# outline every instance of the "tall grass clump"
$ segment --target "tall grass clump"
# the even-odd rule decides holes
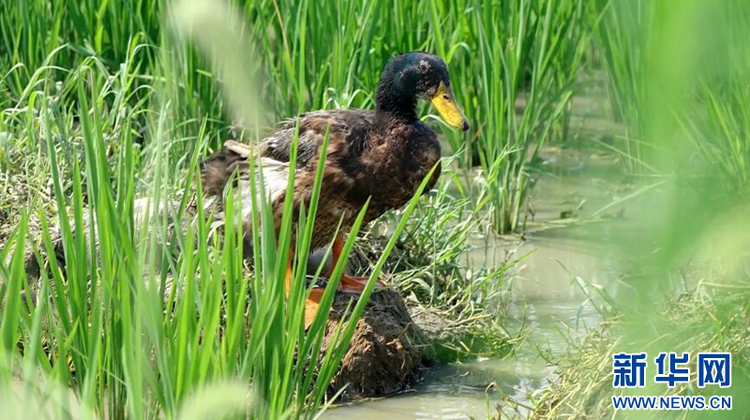
[[[484,209],[475,205],[471,199],[463,197],[460,192],[451,191],[460,176],[449,172],[443,175],[454,182],[445,181],[431,194],[425,197],[405,229],[391,258],[391,269],[402,292],[424,306],[444,310],[457,320],[471,317],[479,314],[488,315],[499,322],[503,308],[500,296],[506,289],[507,285],[503,280],[507,267],[488,268],[477,266],[471,257],[473,251],[480,251],[478,240],[485,232],[481,229],[486,228],[487,216],[482,214]]]
[[[750,98],[750,44],[746,41],[750,35],[750,8],[746,2],[732,1],[720,9],[721,17],[724,23],[720,32],[723,41],[717,47],[717,52],[721,58],[696,89],[696,108],[680,119],[687,136],[691,138],[702,157],[702,163],[709,165],[709,172],[716,175],[715,181],[722,184],[724,193],[744,197],[750,192],[750,109],[748,105]]]
[[[440,185],[428,195],[424,196],[403,231],[385,266],[390,283],[396,284],[411,307],[411,313],[418,325],[425,325],[430,339],[430,351],[435,360],[449,362],[479,357],[500,357],[508,354],[513,338],[504,326],[509,284],[506,280],[506,274],[515,261],[508,261],[496,267],[484,267],[476,261],[479,254],[484,255],[480,238],[491,228],[487,222],[488,217],[482,207],[475,207],[472,199],[452,189],[459,184],[460,175],[444,169]],[[385,214],[358,242],[352,267],[357,272],[368,272],[379,254],[380,245],[391,233],[391,228],[401,216],[400,211]]]
[[[591,25],[600,64],[606,76],[610,106],[614,122],[620,124],[622,131],[619,135],[615,148],[623,158],[626,168],[634,173],[642,172],[647,169],[644,153],[645,143],[645,114],[649,106],[647,93],[648,57],[651,38],[656,30],[653,20],[655,1],[639,1],[597,0]]]
[[[648,267],[648,273],[631,278],[636,295],[630,306],[633,310],[632,316],[643,317],[642,309],[662,298],[658,291],[671,289],[666,282],[669,274],[684,264],[686,256],[704,252],[703,243],[721,226],[744,226],[738,212],[747,207],[747,196],[739,194],[717,194],[717,183],[735,182],[746,176],[740,171],[726,171],[725,166],[715,163],[699,166],[694,164],[702,148],[710,149],[729,138],[735,146],[746,147],[747,141],[741,124],[724,125],[726,137],[707,136],[696,143],[690,141],[685,128],[692,126],[705,133],[717,133],[715,123],[720,121],[703,110],[712,102],[701,100],[701,93],[710,88],[714,96],[727,89],[725,75],[735,74],[735,63],[742,55],[726,54],[726,46],[740,41],[726,29],[710,34],[695,28],[718,28],[727,23],[726,18],[734,14],[737,22],[747,21],[750,10],[739,2],[728,2],[714,8],[697,1],[682,2],[668,1],[664,2],[643,2],[643,9],[654,11],[651,25],[659,30],[650,31],[646,41],[649,70],[640,89],[648,89],[648,104],[638,108],[638,117],[643,125],[644,143],[649,145],[646,158],[656,172],[665,179],[665,185],[648,205],[658,206],[660,213],[642,222],[649,228],[642,235],[622,240],[627,261],[637,261],[638,267]],[[729,255],[739,261],[745,257],[744,242],[741,237],[731,234],[727,237],[726,246],[735,247]],[[743,154],[722,153],[713,155],[741,163]],[[722,107],[729,107],[733,102],[721,99]],[[643,254],[643,250],[650,250],[658,246],[658,252]],[[635,51],[639,48],[640,42],[627,47]],[[741,109],[734,109],[733,115],[741,114]],[[694,118],[697,112],[706,118]],[[633,267],[634,272],[644,272]]]
[[[487,196],[492,203],[493,225],[498,232],[515,231],[523,227],[523,215],[533,181],[528,171],[529,166],[535,164],[540,150],[546,142],[566,132],[567,115],[580,71],[588,37],[583,28],[588,11],[581,3],[561,1],[546,2],[519,1],[502,3],[494,6],[476,4],[473,13],[477,34],[478,70],[466,75],[472,79],[472,90],[476,103],[467,113],[470,119],[478,122],[479,126],[476,149],[485,178],[482,194]]]
[[[746,197],[750,189],[750,111],[747,104],[750,99],[750,77],[745,76],[741,78],[733,78],[721,87],[703,87],[700,92],[703,106],[683,119],[686,129],[686,135],[693,140],[702,157],[701,163],[714,166],[719,170],[709,171],[716,176],[715,181],[721,185],[721,191],[727,194],[738,194]]]
[[[747,178],[747,137],[745,133],[747,86],[750,79],[746,70],[748,53],[747,36],[748,11],[745,2],[731,1],[706,12],[707,18],[696,23],[695,32],[711,34],[705,37],[692,36],[682,41],[664,39],[680,23],[670,22],[666,16],[671,6],[652,1],[601,0],[596,2],[597,13],[592,25],[600,64],[605,73],[614,121],[620,124],[616,149],[622,157],[627,169],[634,173],[664,175],[664,168],[659,166],[660,156],[670,156],[670,150],[661,149],[664,134],[654,138],[653,128],[675,124],[683,126],[683,135],[693,139],[694,146],[705,159],[702,163],[721,167],[724,172],[723,180],[732,180],[730,187],[744,190]],[[675,77],[683,86],[681,102],[671,109],[664,109],[665,101],[673,100],[664,96],[665,79]],[[693,70],[690,81],[680,80],[685,76],[676,66],[687,66]],[[679,17],[690,20],[689,12],[682,12]],[[675,42],[668,50],[665,43]],[[719,21],[723,24],[715,25],[708,23]]]
[[[194,135],[205,122],[212,131],[225,127],[231,120],[222,114],[228,111],[222,105],[209,62],[190,44],[169,43],[169,32],[164,24],[171,2],[165,1],[151,2],[139,0],[130,0],[122,2],[102,2],[86,0],[69,4],[33,0],[21,2],[3,2],[0,6],[0,44],[3,48],[0,60],[4,80],[0,103],[4,109],[18,105],[29,89],[36,89],[51,82],[42,73],[51,69],[63,72],[76,68],[86,59],[94,59],[111,74],[117,73],[121,66],[128,66],[129,72],[137,76],[132,81],[133,89],[130,106],[146,99],[154,79],[164,77],[169,82],[164,88],[174,97],[180,97],[180,106],[170,109],[181,123],[177,128],[182,136]],[[133,130],[146,131],[145,119],[132,119]],[[169,74],[160,72],[163,65],[169,68]],[[50,80],[60,81],[64,77],[56,76]]]

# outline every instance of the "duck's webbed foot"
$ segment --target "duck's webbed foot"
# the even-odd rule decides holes
[[[338,289],[344,292],[361,294],[364,290],[370,277],[353,276],[343,273],[341,277]],[[344,241],[342,236],[337,236],[332,245],[332,259],[331,263],[325,275],[330,278],[341,256],[344,245]],[[384,287],[385,283],[380,280],[378,280],[374,288]]]
[[[305,304],[305,329],[309,328],[315,318],[321,300],[325,289],[318,288],[316,287],[311,290],[309,295],[306,299]]]
[[[339,290],[349,293],[357,293],[359,294],[363,292],[367,284],[369,277],[351,276],[347,274],[342,274],[339,285]],[[386,286],[382,280],[377,280],[375,287],[375,289]]]

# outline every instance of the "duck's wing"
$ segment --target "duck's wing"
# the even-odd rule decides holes
[[[243,192],[243,197],[249,194],[249,184],[251,177],[249,170],[251,151],[251,146],[231,140],[228,140],[222,149],[202,162],[200,167],[203,190],[206,195],[220,195],[236,170],[238,174],[236,179],[240,190],[248,190]],[[262,171],[266,197],[273,200],[285,192],[288,181],[289,169],[289,164],[272,158],[261,157],[260,164]]]
[[[313,189],[319,152],[327,131],[331,130],[325,170],[323,175],[325,188],[321,190],[321,202],[333,205],[335,198],[347,197],[349,191],[356,182],[346,171],[347,162],[356,164],[358,157],[367,146],[367,135],[374,121],[374,112],[363,110],[335,110],[308,113],[284,123],[281,128],[265,139],[259,146],[266,198],[275,203],[283,199],[288,183],[290,154],[295,132],[299,124],[298,154],[294,190],[294,215],[302,204],[308,205]],[[241,194],[242,206],[242,220],[249,221],[251,175],[248,170],[253,146],[229,140],[223,148],[202,162],[200,166],[203,190],[206,196],[220,196],[236,171],[234,192]],[[218,214],[216,219],[223,219],[223,214]],[[282,207],[274,206],[275,213]]]
[[[297,163],[298,167],[311,167],[319,153],[319,149],[325,139],[326,131],[330,129],[329,150],[340,150],[345,149],[349,154],[356,155],[360,154],[367,145],[366,136],[374,122],[375,114],[373,110],[352,109],[340,110],[318,111],[304,114],[299,117],[285,121],[281,128],[266,138],[260,145],[260,155],[284,162],[290,162],[291,148],[297,127],[299,124],[299,133]]]
[[[250,228],[252,206],[252,182],[256,182],[255,189],[255,200],[256,206],[260,205],[262,199],[272,202],[282,200],[286,192],[289,176],[289,163],[262,156],[259,162],[262,171],[263,189],[259,185],[261,174],[254,175],[250,173],[251,146],[230,140],[225,143],[224,147],[201,163],[201,176],[204,194],[207,196],[220,197],[227,183],[233,180],[235,199],[241,208],[241,212],[238,216],[238,221],[245,223],[245,230]],[[224,209],[221,204],[214,216],[215,223],[222,224],[225,218]],[[215,199],[207,201],[209,205],[215,204]]]
[[[311,168],[315,166],[321,145],[325,139],[326,131],[330,129],[329,151],[336,151],[352,160],[356,159],[367,146],[366,137],[374,122],[375,116],[374,110],[347,109],[310,112],[284,122],[279,129],[267,137],[260,143],[258,151],[262,157],[269,158],[282,163],[290,162],[291,148],[297,127],[299,124],[299,134],[297,164],[298,168]],[[203,191],[207,196],[220,195],[235,170],[248,166],[247,160],[251,153],[251,145],[230,140],[225,143],[224,148],[209,157],[200,164]]]

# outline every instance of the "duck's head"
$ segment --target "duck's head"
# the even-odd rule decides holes
[[[436,108],[447,124],[455,128],[465,131],[469,130],[469,124],[461,109],[455,101],[451,88],[451,84],[446,65],[443,60],[434,55],[422,52],[413,52],[399,55],[391,59],[386,66],[381,77],[376,100],[377,110],[388,112],[408,118],[416,118],[415,107],[417,99],[428,101]]]

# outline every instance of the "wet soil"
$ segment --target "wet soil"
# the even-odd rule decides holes
[[[428,338],[422,330],[412,319],[403,298],[397,290],[387,289],[373,293],[361,318],[358,320],[353,339],[340,367],[329,388],[329,395],[334,395],[343,389],[340,400],[344,401],[363,398],[389,396],[411,389],[423,376],[431,362],[428,349]],[[328,322],[323,351],[327,349],[333,340],[334,332],[340,324],[350,302],[354,304],[357,296],[342,293],[338,293]]]

